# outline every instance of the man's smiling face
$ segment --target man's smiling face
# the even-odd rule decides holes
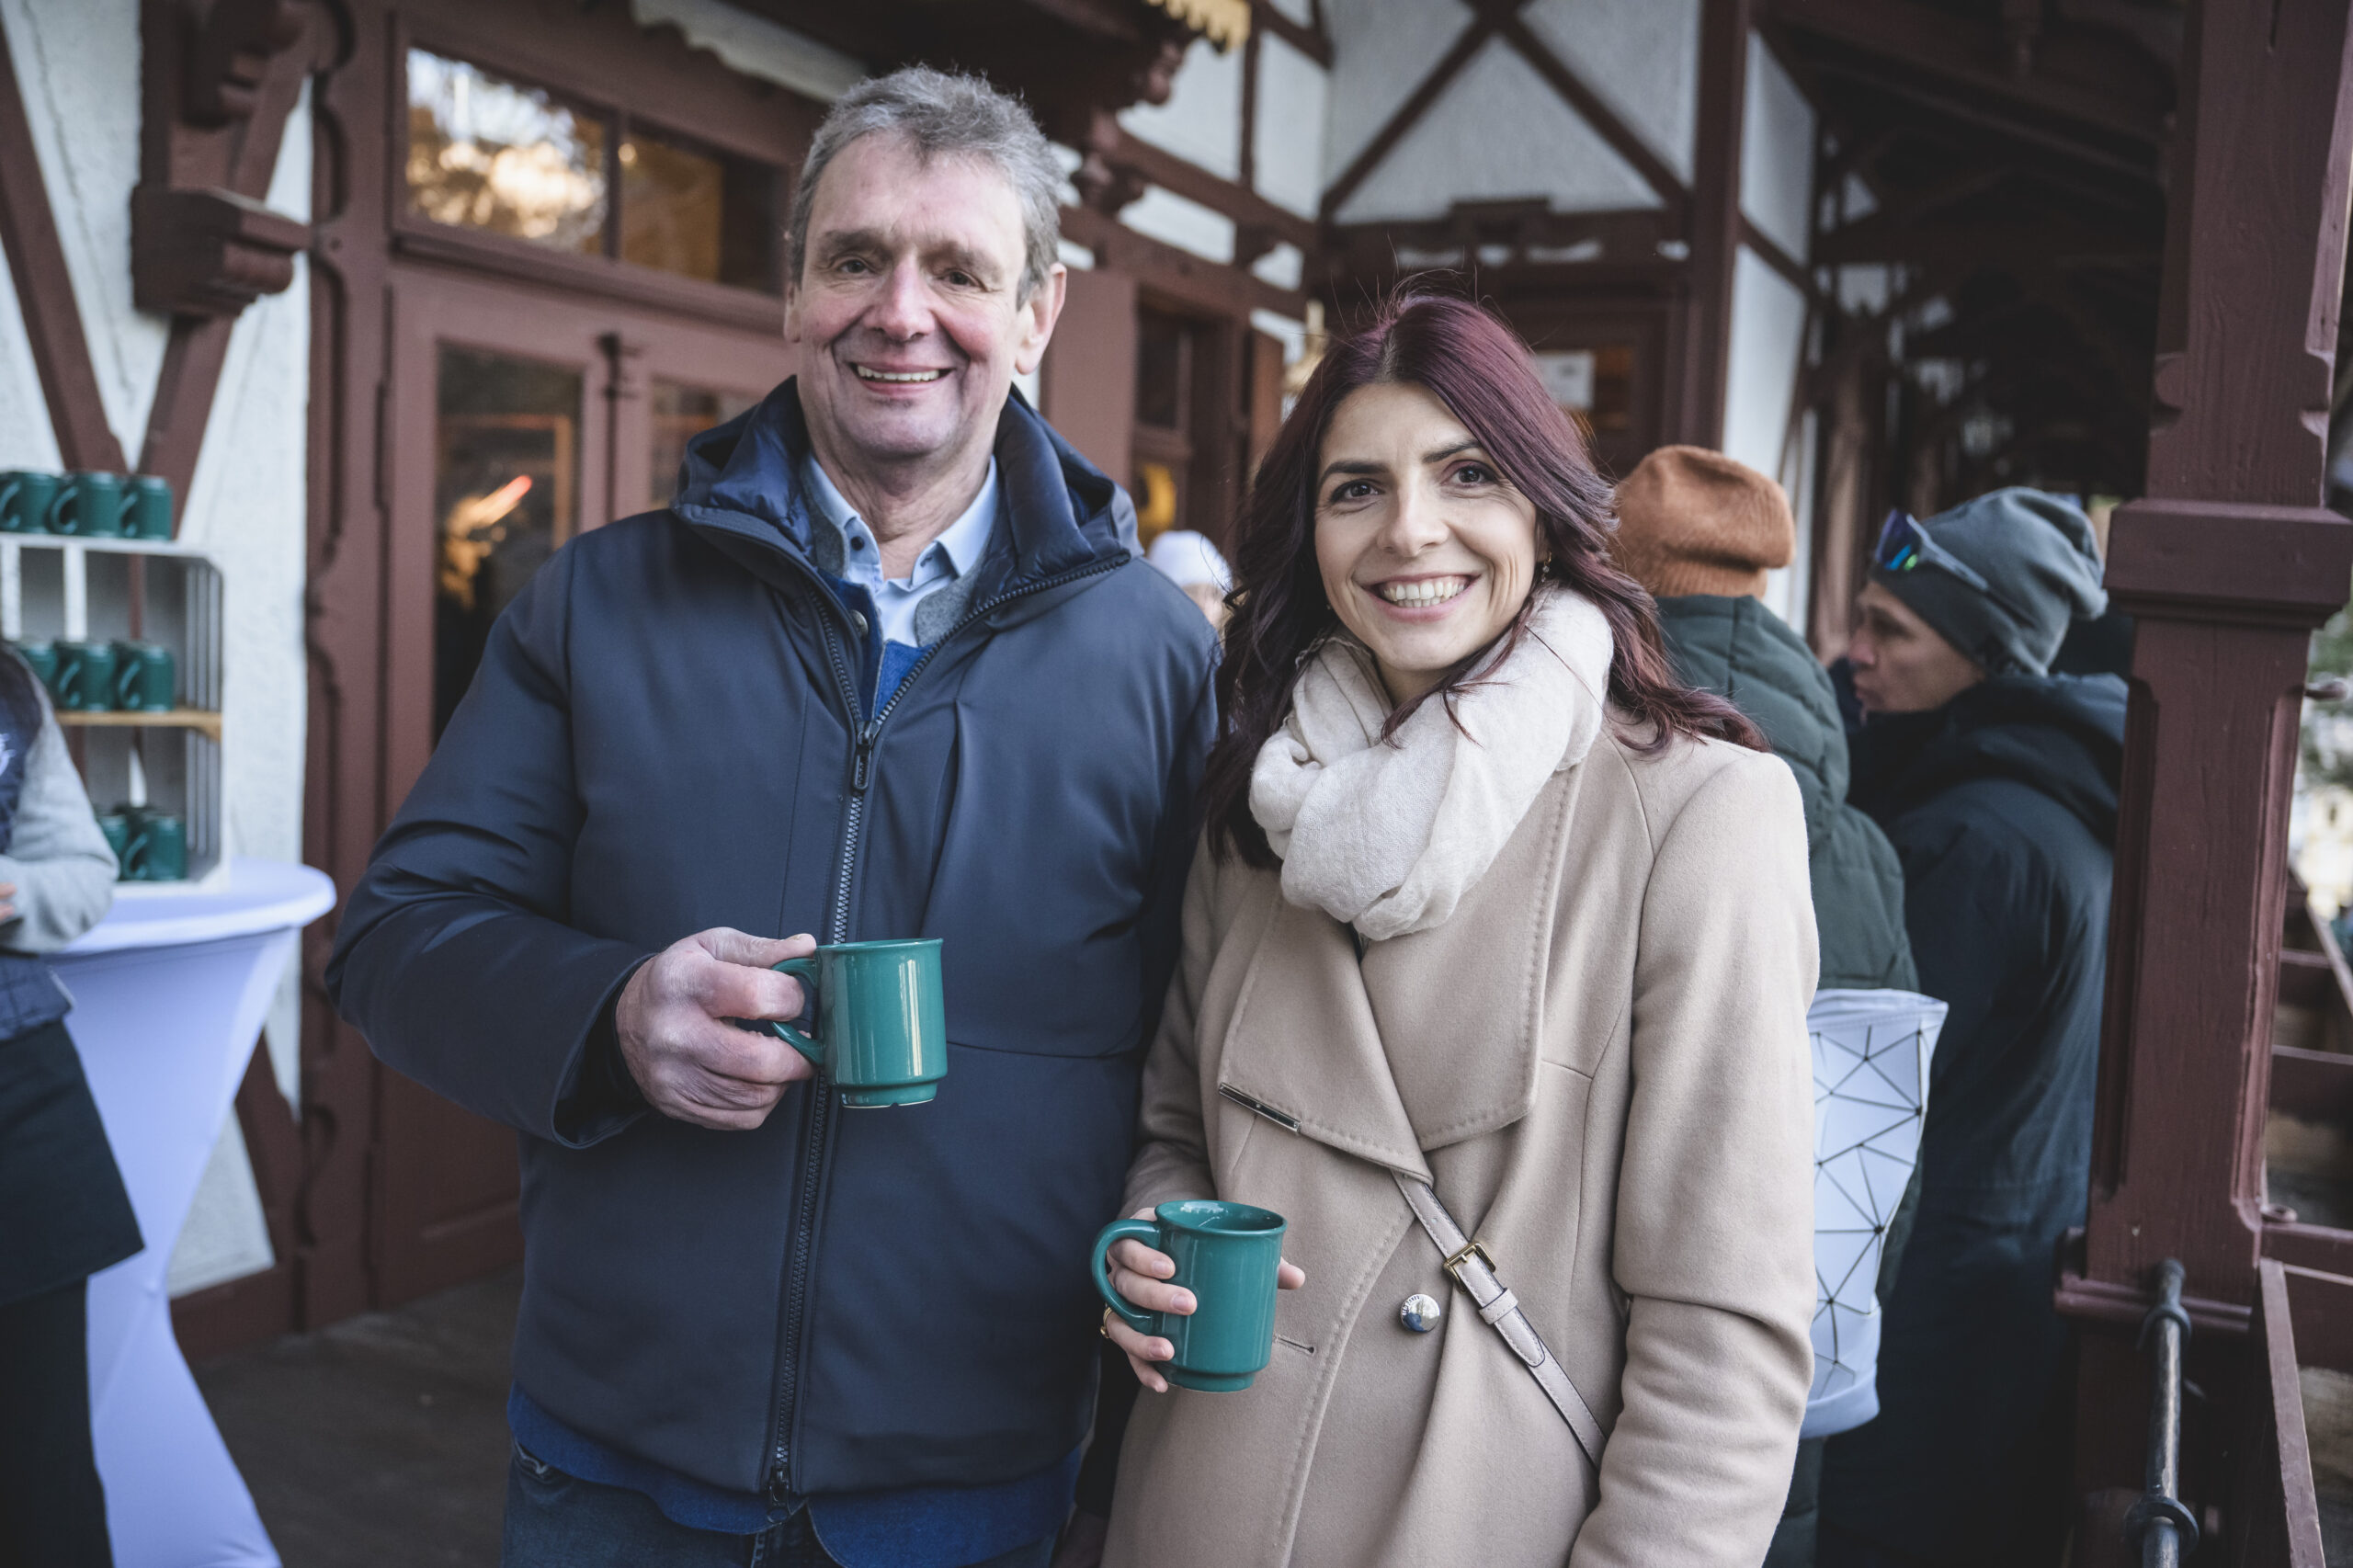
[[[904,137],[880,132],[850,143],[821,173],[811,212],[801,273],[787,293],[786,336],[798,347],[801,403],[822,456],[873,471],[952,465],[990,446],[1013,374],[1036,369],[1063,298],[1062,268],[1020,300],[1025,248],[1020,210],[1011,183],[991,161],[953,155],[924,160]]]

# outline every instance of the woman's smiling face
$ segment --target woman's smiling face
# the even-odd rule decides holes
[[[1539,542],[1534,505],[1503,479],[1479,442],[1436,394],[1415,383],[1381,382],[1364,386],[1343,400],[1330,421],[1320,455],[1315,509],[1315,551],[1324,590],[1343,624],[1372,651],[1392,701],[1401,705],[1435,688],[1500,636],[1524,606],[1538,574]]]

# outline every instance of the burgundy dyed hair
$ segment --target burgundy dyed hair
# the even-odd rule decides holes
[[[1201,786],[1212,851],[1269,869],[1277,860],[1247,806],[1251,770],[1261,746],[1287,717],[1292,686],[1302,662],[1340,623],[1324,591],[1314,549],[1317,468],[1329,422],[1349,393],[1376,383],[1415,383],[1438,397],[1478,441],[1501,477],[1534,504],[1540,535],[1551,553],[1539,579],[1561,583],[1596,604],[1608,622],[1614,644],[1607,696],[1628,715],[1631,744],[1647,754],[1683,737],[1715,737],[1756,750],[1768,749],[1756,727],[1726,700],[1677,681],[1663,645],[1654,602],[1640,585],[1612,564],[1607,538],[1616,526],[1610,484],[1595,469],[1583,434],[1540,384],[1529,349],[1506,324],[1474,302],[1442,295],[1404,292],[1387,301],[1359,333],[1328,350],[1263,460],[1236,524],[1233,614],[1216,686],[1221,724]],[[1449,700],[1485,662],[1475,657],[1432,697]],[[1514,642],[1525,631],[1530,607],[1525,607],[1505,637]]]

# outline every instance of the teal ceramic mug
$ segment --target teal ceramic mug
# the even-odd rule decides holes
[[[118,880],[131,880],[132,876],[131,847],[136,828],[131,814],[123,810],[98,816],[97,823],[118,863]]]
[[[178,816],[142,810],[130,814],[131,826],[125,875],[131,879],[144,881],[168,881],[184,880],[188,873],[188,850],[185,823]]]
[[[173,538],[173,498],[169,481],[157,475],[132,475],[121,508],[121,532],[125,537],[151,540],[165,540]]]
[[[59,664],[59,656],[54,643],[47,640],[29,640],[14,644],[15,651],[45,688],[49,689],[54,699]]]
[[[119,640],[111,644],[115,654],[114,707],[126,711],[167,711],[174,707],[176,689],[176,659],[171,650],[157,643]]]
[[[812,958],[788,960],[772,967],[801,982],[816,1020],[812,1033],[781,1020],[749,1020],[748,1027],[774,1033],[826,1072],[848,1108],[876,1108],[929,1102],[947,1071],[945,1023],[938,938],[863,942],[820,947]]]
[[[1097,1289],[1107,1305],[1138,1333],[1168,1340],[1176,1354],[1159,1369],[1176,1386],[1210,1392],[1245,1390],[1271,1358],[1279,1271],[1287,1221],[1270,1210],[1223,1200],[1188,1199],[1160,1204],[1153,1220],[1121,1220],[1105,1227],[1095,1242],[1091,1267]],[[1197,1309],[1189,1315],[1142,1311],[1118,1294],[1109,1282],[1106,1260],[1112,1244],[1131,1237],[1168,1256],[1176,1266],[1170,1282],[1193,1293]]]
[[[121,536],[127,487],[123,476],[105,472],[77,472],[68,475],[47,516],[51,532],[89,538],[113,538]]]
[[[0,532],[47,532],[50,514],[63,481],[56,474],[36,471],[10,471],[0,474]]]
[[[113,646],[108,642],[60,641],[55,644],[58,666],[54,693],[57,708],[70,711],[100,711],[111,710],[115,697],[116,657]]]

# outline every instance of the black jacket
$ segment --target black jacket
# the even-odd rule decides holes
[[[999,523],[959,624],[871,714],[879,650],[807,557],[810,522],[794,478],[808,436],[790,381],[751,412],[693,442],[675,508],[611,524],[566,545],[499,619],[477,676],[344,914],[327,986],[387,1064],[521,1133],[527,1265],[514,1372],[530,1399],[573,1429],[710,1485],[788,1503],[798,1494],[1006,1481],[1054,1464],[1078,1447],[1091,1403],[1097,1307],[1086,1266],[1092,1234],[1120,1205],[1141,1061],[1174,963],[1177,910],[1194,833],[1192,800],[1212,720],[1213,636],[1196,608],[1126,547],[1124,498],[1015,397],[998,428]],[[635,966],[678,937],[721,925],[770,936],[942,938],[950,1068],[932,1104],[857,1112],[797,1085],[757,1132],[718,1132],[595,1101],[581,1083],[590,1047]]]
[[[1759,601],[1747,597],[1683,596],[1658,600],[1663,631],[1681,679],[1728,699],[1762,730],[1768,744],[1790,766],[1800,789],[1808,831],[1812,892],[1821,950],[1821,988],[1916,990],[1915,972],[1904,923],[1904,878],[1894,852],[1878,825],[1847,801],[1848,744],[1830,678],[1795,631]]]
[[[1854,736],[1852,798],[1885,827],[1904,866],[1907,919],[1923,990],[1951,1007],[1932,1063],[1918,1216],[1887,1313],[1879,1365],[1880,1418],[1831,1442],[1824,1475],[1824,1520],[1938,1563],[2041,1562],[2052,1541],[2039,1484],[2065,1474],[2065,1452],[2047,1452],[2066,1337],[2052,1306],[2055,1247],[2064,1229],[2082,1222],[2086,1191],[2125,702],[2120,678],[1996,676],[1934,711],[1872,722]]]

